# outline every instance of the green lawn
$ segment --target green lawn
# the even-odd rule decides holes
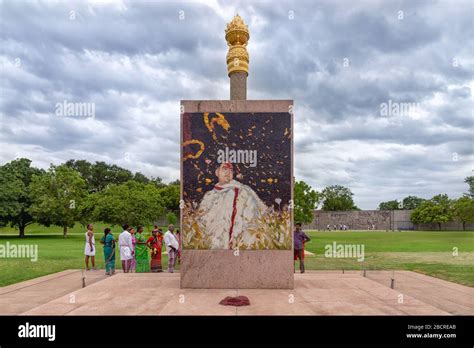
[[[38,260],[33,263],[30,259],[0,258],[0,286],[4,286],[18,282],[69,269],[78,269],[85,268],[84,257],[85,229],[82,225],[77,225],[68,233],[68,237],[64,238],[62,234],[62,228],[58,227],[52,227],[48,228],[40,225],[30,225],[26,231],[26,237],[22,238],[17,237],[17,233],[14,229],[8,228],[0,228],[0,244],[12,243],[19,244],[34,244],[38,245]],[[102,246],[99,242],[99,238],[103,235],[103,229],[106,225],[95,222],[94,227],[96,238],[96,267],[105,269],[103,251]],[[121,232],[120,226],[111,226],[112,232],[116,239]],[[121,269],[118,251],[116,251],[116,268]],[[162,255],[162,264],[166,269],[167,261],[167,255]],[[145,236],[147,239],[150,234],[151,228],[145,227]],[[179,269],[179,265],[176,265],[176,269]]]
[[[365,268],[369,270],[410,270],[474,287],[474,232],[439,232],[417,231],[395,232],[326,232],[308,231],[312,239],[305,248],[316,255],[305,258],[306,268],[317,270],[359,270]],[[78,225],[70,231],[68,238],[62,238],[62,229],[58,227],[47,228],[39,225],[31,225],[27,229],[25,238],[19,239],[15,230],[10,228],[0,228],[0,244],[10,243],[23,244],[38,244],[39,258],[36,263],[26,259],[0,258],[0,287],[10,284],[67,269],[84,267],[84,227]],[[334,243],[341,244],[364,244],[365,258],[363,262],[347,258],[330,258],[324,257],[325,245]],[[98,267],[104,268],[103,253],[98,239],[105,224],[95,224],[97,249],[96,261]],[[117,225],[111,230],[116,238],[121,231]],[[453,257],[453,248],[457,248],[459,254]],[[167,257],[163,254],[163,265],[167,265]],[[145,228],[146,235],[149,236],[150,228]],[[120,267],[117,254],[117,269]]]
[[[414,231],[392,232],[328,232],[308,231],[308,235],[313,239],[304,247],[309,251],[315,254],[315,256],[305,258],[306,269],[329,270],[359,270],[363,269],[372,270],[409,270],[474,287],[474,232],[452,231]],[[357,244],[364,245],[365,260],[361,263],[354,258],[329,258],[324,256],[325,246],[334,242],[341,244]],[[458,256],[453,256],[453,248],[457,248]]]

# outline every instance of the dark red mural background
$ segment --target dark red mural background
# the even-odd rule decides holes
[[[292,153],[291,149],[292,133],[292,122],[290,113],[185,113],[182,120],[183,142],[183,199],[187,202],[199,202],[207,191],[212,190],[216,182],[215,170],[218,165],[218,151],[223,149],[257,151],[257,165],[253,168],[247,163],[240,163],[234,164],[234,179],[252,188],[267,206],[273,206],[277,209],[287,205],[291,197],[291,169]]]

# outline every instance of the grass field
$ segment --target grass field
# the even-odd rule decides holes
[[[305,248],[316,255],[305,257],[306,269],[321,270],[359,270],[363,269],[374,270],[409,270],[474,287],[474,232],[450,231],[439,232],[417,231],[395,232],[357,232],[343,231],[327,232],[307,231],[312,239]],[[62,229],[58,227],[45,227],[31,224],[27,229],[25,238],[18,238],[16,230],[9,228],[0,228],[0,244],[38,244],[39,256],[37,263],[26,259],[0,258],[0,286],[6,285],[67,269],[84,267],[84,227],[77,225],[70,231],[67,238],[62,238]],[[365,256],[364,261],[360,262],[353,258],[330,258],[324,256],[325,246],[334,242],[341,244],[355,244],[364,245]],[[105,224],[95,224],[97,249],[96,266],[103,269],[104,264],[102,248],[98,241]],[[116,239],[122,230],[116,225],[111,229]],[[453,248],[457,248],[458,256],[453,256]],[[163,265],[166,266],[167,256],[163,255]],[[147,237],[151,228],[145,228]],[[117,254],[117,268],[120,268]]]
[[[32,225],[27,228],[25,238],[18,238],[16,230],[9,228],[0,228],[0,244],[12,243],[19,244],[38,244],[38,259],[35,263],[28,259],[0,258],[0,286],[4,286],[18,282],[69,269],[78,269],[85,268],[84,259],[85,229],[82,225],[77,225],[68,232],[68,236],[64,239],[61,227],[46,227],[38,225]],[[117,239],[122,230],[119,226],[112,226],[96,223],[94,225],[96,244],[97,249],[96,254],[96,268],[105,268],[103,252],[103,248],[99,241],[103,234],[101,231],[106,227],[111,227],[113,235]],[[121,269],[118,251],[116,251],[116,268]],[[165,268],[167,264],[167,256],[165,253],[162,257],[162,263]],[[150,235],[151,227],[145,227],[145,238]],[[179,265],[176,265],[175,269],[179,269]]]
[[[452,231],[420,231],[386,232],[321,232],[311,231],[307,234],[313,239],[305,246],[307,250],[313,252],[316,256],[305,258],[306,269],[331,270],[335,269],[358,270],[410,270],[457,283],[474,287],[474,232]],[[353,258],[324,258],[325,246],[334,242],[341,244],[364,244],[365,257],[362,263]],[[453,256],[453,250],[457,250],[457,256]]]

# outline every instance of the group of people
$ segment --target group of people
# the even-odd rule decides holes
[[[344,224],[340,224],[338,225],[334,224],[332,227],[329,223],[326,227],[326,228],[328,231],[331,230],[348,230],[348,226]]]
[[[106,274],[112,276],[115,272],[115,252],[118,247],[123,273],[136,272],[136,273],[153,272],[163,272],[161,259],[163,243],[164,244],[168,255],[168,272],[173,273],[176,261],[180,262],[181,239],[179,230],[175,230],[174,225],[169,225],[167,232],[163,234],[162,229],[155,225],[151,235],[148,239],[144,235],[144,227],[138,225],[136,229],[125,223],[122,233],[119,235],[118,242],[114,237],[109,227],[104,229],[104,234],[99,241],[103,245]],[[86,233],[85,258],[86,269],[89,270],[89,260],[91,260],[92,268],[95,268],[95,242],[93,224],[88,224]]]
[[[124,224],[123,230],[118,239],[118,245],[122,267],[124,273],[134,272],[138,273],[151,272],[163,272],[161,260],[162,246],[165,245],[168,256],[168,272],[173,274],[176,261],[180,261],[181,239],[179,230],[175,230],[173,225],[168,225],[168,231],[163,235],[162,229],[155,225],[151,235],[147,240],[143,234],[144,226],[139,226],[135,229],[127,224]],[[106,270],[106,275],[113,275],[115,272],[115,251],[117,246],[117,242],[111,232],[110,228],[104,228],[104,235],[99,241],[103,245]],[[299,261],[300,270],[301,274],[305,272],[304,259],[304,244],[311,239],[303,232],[301,223],[296,223],[294,234],[294,261]],[[85,257],[86,269],[89,270],[89,259],[91,259],[92,267],[95,268],[95,240],[94,236],[93,225],[89,223],[86,234]]]

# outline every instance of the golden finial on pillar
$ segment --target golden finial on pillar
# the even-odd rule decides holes
[[[246,100],[247,92],[247,81],[249,62],[249,57],[246,46],[250,36],[248,28],[240,16],[237,14],[227,26],[225,33],[225,38],[229,47],[226,60],[227,64],[228,75],[230,79],[230,100]]]
[[[227,55],[227,67],[229,76],[235,72],[244,72],[248,75],[249,56],[246,47],[250,36],[248,28],[240,16],[237,13],[230,23],[228,23],[225,32],[225,38],[229,47]]]

